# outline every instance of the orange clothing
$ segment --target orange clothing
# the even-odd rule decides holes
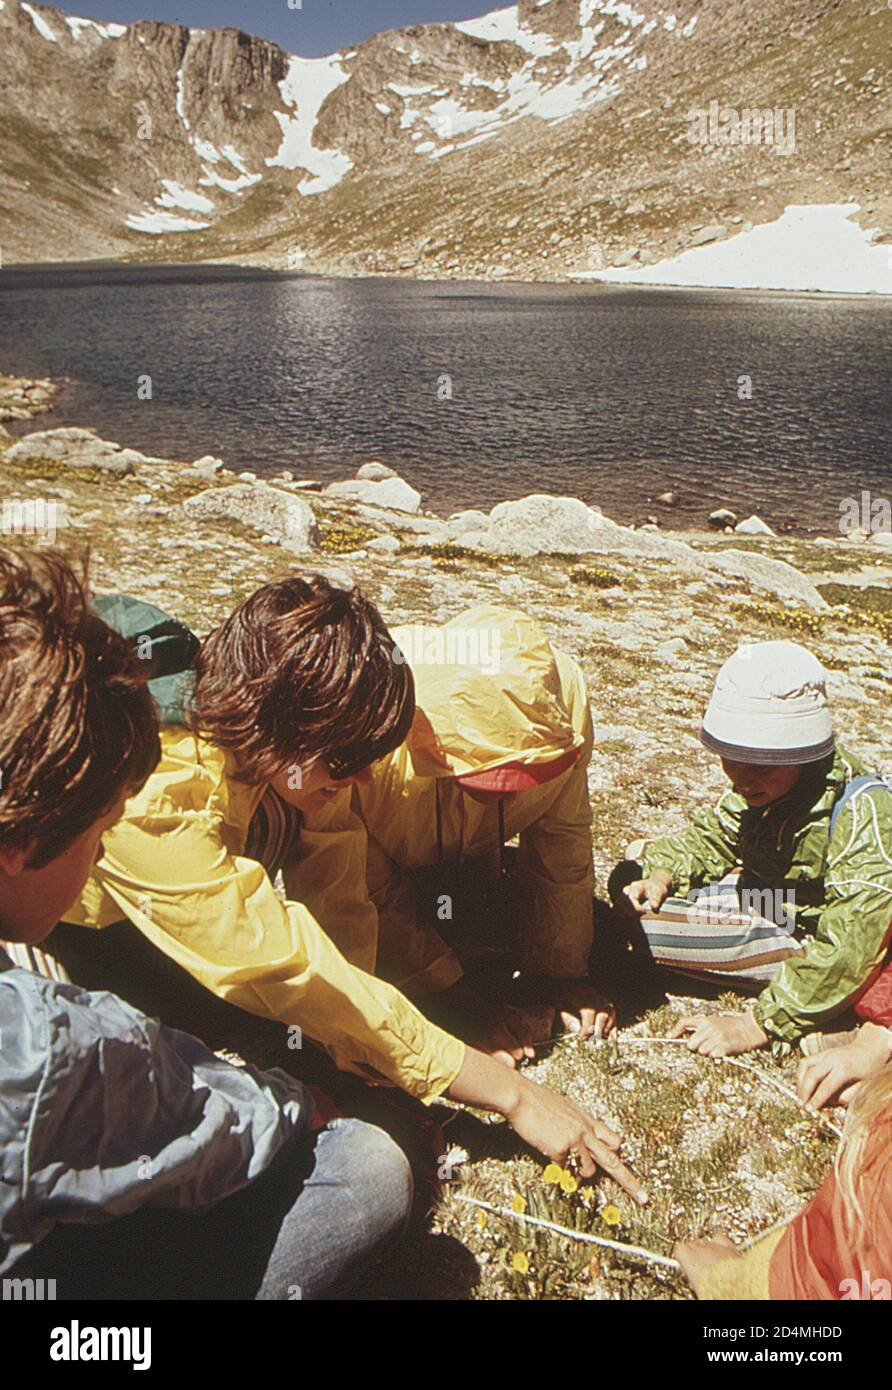
[[[860,1216],[851,1212],[841,1192],[835,1173],[831,1174],[810,1204],[793,1220],[772,1255],[769,1276],[770,1298],[777,1300],[823,1300],[892,1298],[892,1110],[886,1112],[873,1130],[867,1144],[859,1181]]]
[[[835,1172],[830,1174],[812,1201],[781,1231],[773,1231],[739,1257],[720,1261],[704,1274],[699,1289],[700,1300],[806,1301],[875,1300],[892,1298],[892,1109],[886,1111],[873,1129],[865,1149],[859,1184],[860,1214],[853,1214],[844,1198]]]

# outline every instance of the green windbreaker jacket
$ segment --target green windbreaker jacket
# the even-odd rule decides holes
[[[853,1003],[886,958],[892,931],[892,795],[866,793],[852,797],[841,810],[830,840],[831,816],[848,783],[869,770],[839,747],[834,756],[808,770],[791,793],[766,808],[749,808],[743,798],[729,789],[713,808],[701,808],[683,832],[647,844],[643,861],[646,876],[661,868],[673,878],[673,893],[683,895],[740,867],[755,886],[788,895],[797,930],[810,938],[801,954],[784,962],[756,1003],[755,1013],[763,1028],[776,1039],[790,1044],[827,1022]]]

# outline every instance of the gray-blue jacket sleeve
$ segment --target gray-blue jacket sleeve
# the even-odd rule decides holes
[[[232,1194],[264,1171],[287,1140],[309,1127],[315,1104],[306,1089],[283,1072],[239,1068],[219,1059],[195,1038],[168,1028],[108,993],[88,993],[15,968],[0,970],[0,1271],[5,1270],[60,1222],[79,1223],[109,1220],[148,1204],[178,1208],[209,1204]]]

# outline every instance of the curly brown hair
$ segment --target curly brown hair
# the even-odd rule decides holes
[[[345,591],[318,574],[307,579],[296,575],[258,589],[205,639],[195,664],[196,680],[190,722],[194,730],[235,755],[239,779],[253,783],[266,782],[289,766],[324,758],[336,779],[346,777],[397,748],[407,735],[415,710],[414,680],[407,665],[394,656],[396,646],[375,606],[356,588]]]
[[[124,793],[139,789],[160,757],[157,717],[141,664],[125,641],[90,610],[86,586],[86,565],[81,579],[60,555],[3,549],[0,556],[0,845],[29,852],[28,868],[39,869],[55,858],[114,807]]]

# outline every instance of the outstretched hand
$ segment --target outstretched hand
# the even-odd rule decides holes
[[[686,1038],[688,1048],[692,1051],[713,1058],[730,1056],[759,1048],[769,1043],[768,1034],[762,1029],[752,1013],[739,1015],[690,1015],[682,1018],[668,1036],[672,1038]]]
[[[892,1037],[887,1030],[867,1025],[853,1042],[828,1049],[807,1058],[800,1065],[798,1081],[798,1096],[803,1104],[817,1110],[834,1103],[845,1106],[850,1103],[860,1083],[875,1074],[892,1060]]]
[[[542,1086],[526,1081],[519,1094],[518,1101],[505,1115],[517,1134],[529,1144],[554,1161],[564,1165],[573,1153],[576,1157],[581,1177],[593,1177],[599,1167],[640,1204],[646,1204],[648,1197],[642,1185],[620,1157],[621,1137],[573,1101]]]

